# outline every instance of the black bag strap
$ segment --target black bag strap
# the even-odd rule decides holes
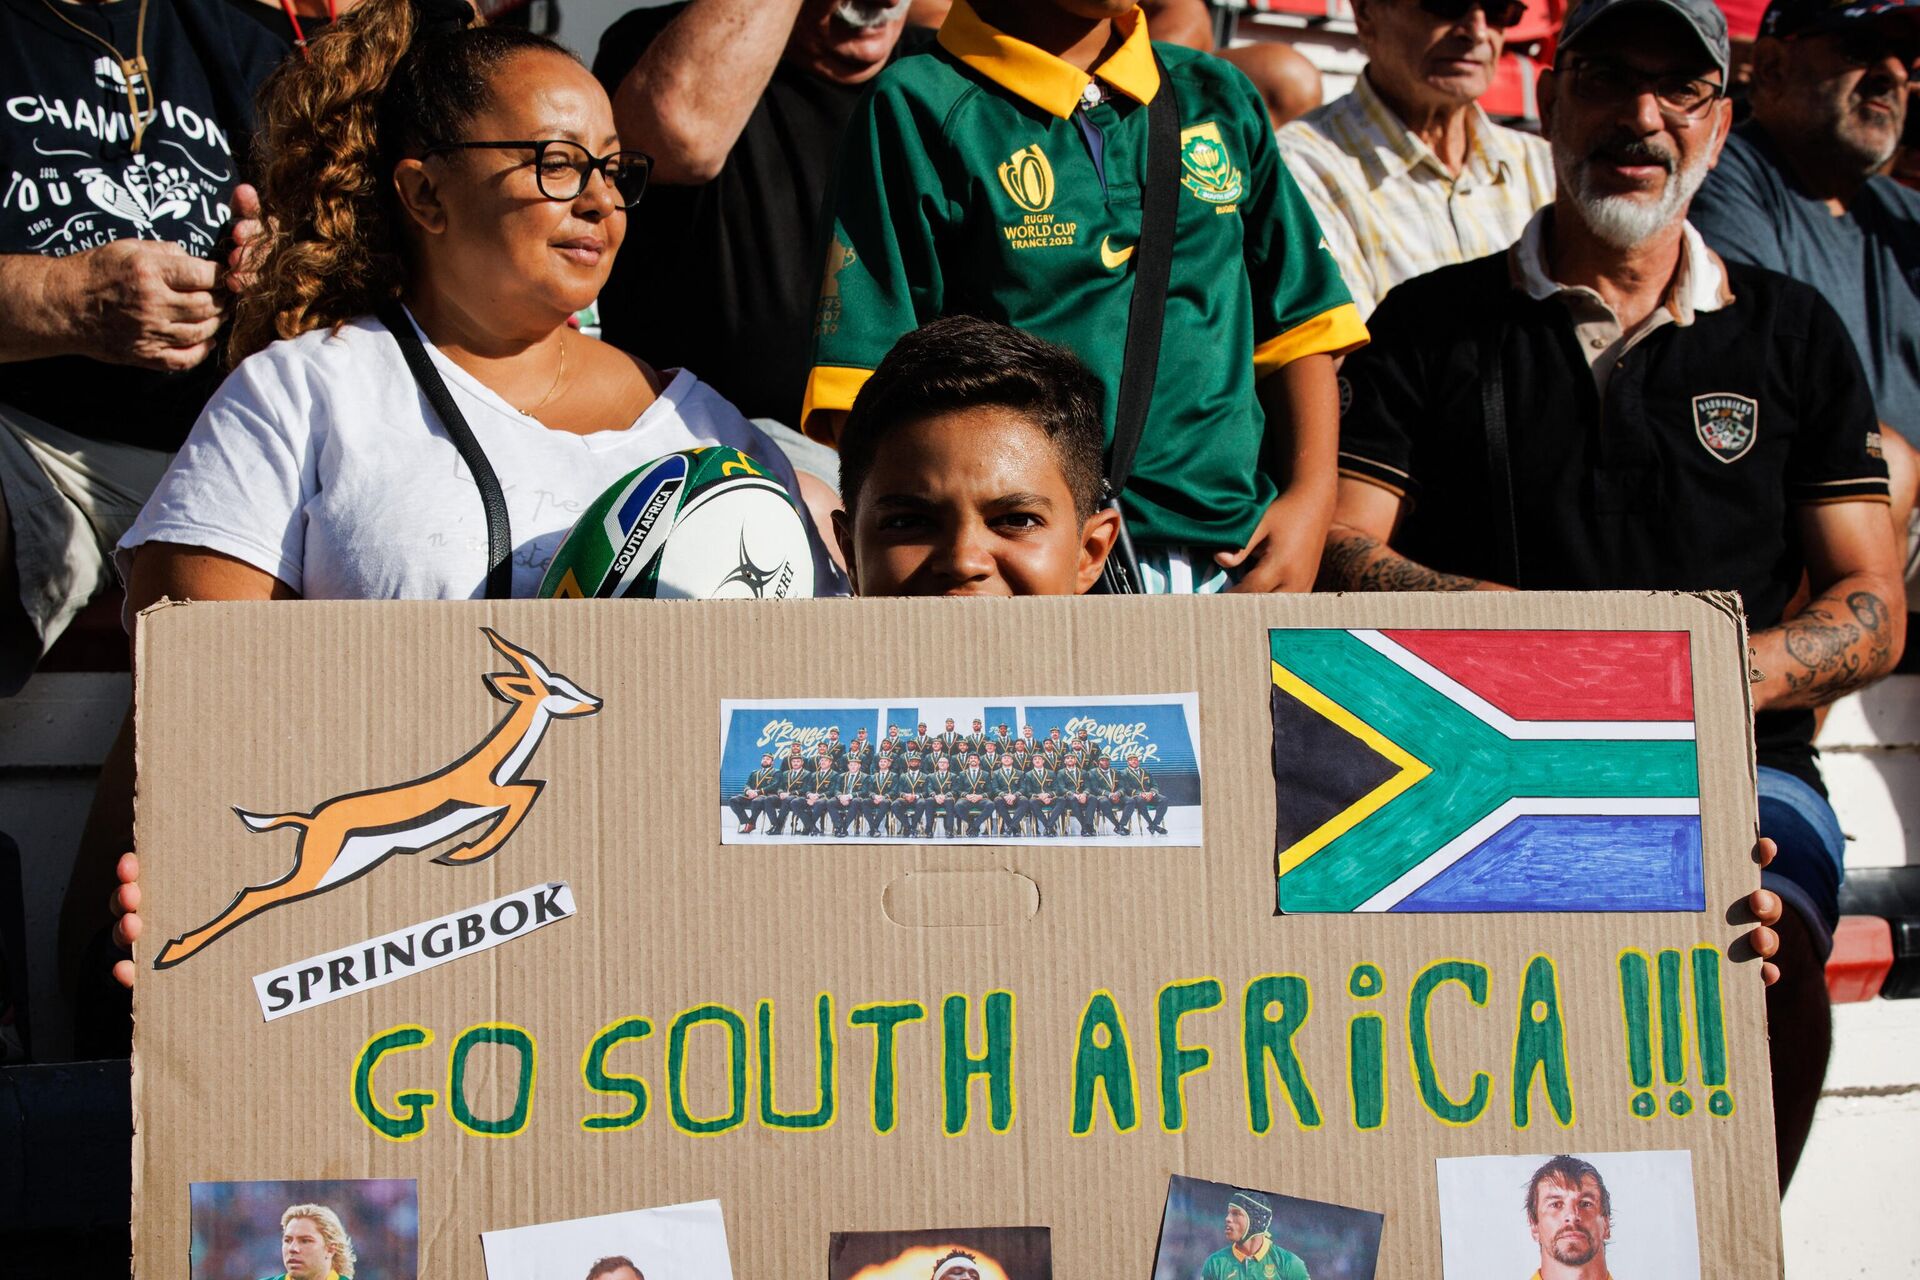
[[[1179,107],[1172,80],[1155,52],[1160,87],[1147,106],[1148,134],[1142,225],[1134,256],[1135,278],[1114,419],[1115,427],[1108,471],[1109,492],[1117,498],[1130,476],[1152,399],[1161,349],[1180,188]]]
[[[393,333],[414,378],[465,463],[479,491],[486,518],[488,543],[485,598],[506,599],[512,596],[512,545],[509,518],[504,496],[494,470],[428,354],[409,316],[397,302],[381,307],[377,316]]]
[[[1503,354],[1505,326],[1497,321],[1482,339],[1481,366],[1481,396],[1495,540],[1497,544],[1499,571],[1505,575],[1502,585],[1520,588],[1519,545],[1507,422]]]

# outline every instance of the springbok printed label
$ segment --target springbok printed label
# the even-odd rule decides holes
[[[270,1021],[395,981],[524,936],[552,922],[572,917],[577,909],[568,883],[560,882],[534,886],[488,902],[276,969],[253,979],[265,1021]]]

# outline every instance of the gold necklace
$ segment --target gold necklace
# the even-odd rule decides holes
[[[148,64],[144,56],[144,36],[149,0],[140,0],[136,21],[136,45],[134,57],[130,60],[110,41],[75,21],[62,12],[56,0],[41,0],[48,11],[61,22],[108,50],[113,56],[121,72],[124,87],[127,93],[132,134],[131,149],[136,154],[140,152],[144,133],[153,116],[153,94]],[[145,94],[148,108],[143,113],[139,101],[139,94]]]
[[[532,417],[542,407],[551,400],[560,387],[565,371],[567,345],[563,336],[561,340],[558,368],[553,382],[544,396],[530,408],[520,411],[526,416]]]

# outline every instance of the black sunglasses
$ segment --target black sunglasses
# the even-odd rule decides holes
[[[647,187],[652,160],[644,151],[622,150],[597,157],[585,147],[569,140],[504,140],[437,143],[423,153],[428,156],[459,150],[531,150],[539,193],[549,200],[565,202],[578,198],[595,172],[600,173],[615,191],[618,209],[627,210],[638,204]]]
[[[1488,27],[1503,30],[1516,26],[1525,16],[1527,11],[1525,0],[1419,0],[1420,8],[1428,14],[1449,22],[1458,22],[1475,6],[1481,7]]]

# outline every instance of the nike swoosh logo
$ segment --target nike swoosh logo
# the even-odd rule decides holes
[[[1124,249],[1114,250],[1110,245],[1110,237],[1104,237],[1100,249],[1100,255],[1104,266],[1109,269],[1116,269],[1128,261],[1134,252],[1135,246],[1128,246]]]

